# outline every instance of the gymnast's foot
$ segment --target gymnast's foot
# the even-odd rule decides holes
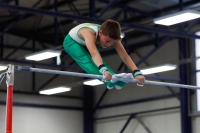
[[[111,87],[107,86],[108,89],[110,90],[114,88],[115,87]]]
[[[118,90],[122,89],[122,87],[117,85],[114,87]]]

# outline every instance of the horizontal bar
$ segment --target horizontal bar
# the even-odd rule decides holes
[[[90,74],[80,73],[65,71],[54,70],[42,69],[38,68],[34,68],[27,66],[15,66],[15,70],[21,71],[34,72],[42,73],[55,74],[63,75],[72,76],[82,77],[91,78],[102,79],[102,75],[96,75]]]
[[[73,20],[75,20],[83,22],[90,22],[102,24],[105,20],[96,19],[96,18],[80,16],[76,16],[74,15],[57,12],[44,10],[40,9],[34,9],[29,7],[25,7],[12,5],[1,3],[0,4],[0,8],[13,10],[16,11],[20,11],[33,14],[45,15],[48,16],[66,18]],[[166,35],[179,37],[186,38],[199,38],[200,40],[200,36],[193,34],[186,34],[183,32],[177,32],[168,30],[160,29],[162,28],[147,27],[142,25],[126,23],[120,23],[121,26],[125,28],[129,28],[135,29],[141,31],[153,33],[161,33]]]
[[[15,70],[22,71],[33,72],[44,73],[53,74],[57,74],[71,76],[83,77],[97,79],[101,79],[104,77],[101,75],[87,74],[83,73],[71,72],[66,71],[50,70],[46,69],[32,68],[28,66],[15,66]],[[166,86],[179,88],[194,89],[200,89],[200,87],[188,85],[179,84],[171,83],[160,82],[156,81],[152,81],[146,80],[145,83],[146,84],[161,86]],[[130,82],[137,83],[137,80],[135,79],[127,79],[123,78],[123,82],[124,81]]]

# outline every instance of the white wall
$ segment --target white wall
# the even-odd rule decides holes
[[[16,133],[26,132],[27,133],[36,133],[34,132],[41,133],[47,132],[50,133],[62,133],[66,132],[75,133],[82,133],[83,131],[83,115],[82,111],[78,110],[57,109],[41,107],[40,108],[34,107],[13,106],[13,132]],[[50,96],[45,96],[14,94],[13,97],[13,102],[16,103],[30,104],[43,105],[60,106],[64,107],[68,106],[75,107],[82,107],[82,101],[80,100],[66,98],[62,98]],[[6,110],[6,106],[4,105],[0,105],[0,131],[1,133],[5,132],[5,124]],[[6,93],[0,93],[0,101],[5,101],[6,97]]]
[[[200,129],[200,115],[196,116],[194,116],[193,119],[193,133],[199,133]]]
[[[180,115],[178,111],[173,111],[175,112],[167,113],[169,112],[163,113],[160,114],[160,113],[152,115],[143,116],[139,116],[139,119],[143,121],[143,122],[148,128],[152,133],[180,133]],[[121,117],[123,118],[118,118],[106,120],[100,120],[96,122],[96,133],[108,133],[106,132],[113,133],[119,133],[122,129],[129,117]],[[124,133],[148,133],[148,131],[139,123],[137,119],[133,118],[128,125],[124,131]]]
[[[15,107],[14,105],[13,112],[13,132],[16,133],[26,132],[27,133],[36,133],[34,132],[41,133],[47,132],[50,133],[62,133],[66,132],[75,133],[82,133],[83,131],[83,126],[82,112],[80,111],[58,110],[60,109],[48,109],[21,107]],[[0,113],[1,111],[0,120],[0,132],[5,132],[5,106],[0,106]],[[78,129],[77,127],[78,124]]]
[[[168,95],[172,93],[165,87],[150,85],[144,85],[144,87],[137,87],[134,83],[129,83],[121,90],[109,90],[101,104],[102,105],[107,105],[112,104],[149,98]],[[160,111],[156,112],[137,115],[149,129],[153,133],[181,133],[180,119],[181,120],[180,116],[180,112],[179,108],[167,111]],[[104,109],[100,109],[95,113],[95,118],[101,118],[118,115],[136,113],[145,111],[161,109],[180,106],[180,103],[178,99],[174,97],[175,98],[170,98],[166,99],[130,104],[122,106],[112,107]],[[159,49],[142,64],[138,68],[140,69],[150,67],[167,63],[176,62],[179,60],[178,55],[178,45],[177,40],[168,41],[164,46]],[[125,124],[129,117],[128,115],[124,117],[117,117],[108,119],[96,120],[95,123],[95,133],[113,133],[120,132]],[[128,125],[124,132],[125,133],[148,133],[143,126],[139,123],[137,119],[133,118]],[[114,55],[113,55],[105,59],[108,64],[110,64],[112,68],[116,69],[119,65],[121,61],[119,57],[115,57],[113,61]],[[157,75],[176,78],[180,77],[179,76],[179,68],[176,70],[160,73]],[[143,48],[135,50],[143,57],[150,51],[155,47],[153,46],[150,46]],[[98,101],[103,92],[105,87],[101,86],[95,88],[95,92],[96,102]],[[136,62],[140,60],[136,53],[131,54],[132,59]],[[172,88],[173,92],[179,93],[179,88]]]
[[[166,111],[160,111],[152,113],[148,113],[139,115],[138,116],[152,132],[157,133],[169,133],[173,132],[180,133],[180,113],[179,109],[172,109],[174,110]],[[100,118],[119,115],[126,114],[137,113],[152,110],[162,109],[167,108],[180,106],[180,103],[177,98],[168,98],[168,99],[152,101],[126,105],[122,106],[113,107],[104,109],[99,109],[96,113],[95,118]],[[129,101],[133,101],[141,99],[148,98],[165,95],[170,94],[165,88],[141,88],[134,86],[136,87],[129,88],[125,88],[121,90],[110,90],[107,94],[101,105],[107,105],[113,103],[117,103]],[[98,120],[94,123],[96,123],[96,133],[108,133],[106,132],[112,133],[119,132],[123,129],[122,128],[128,119],[129,116],[125,116],[127,117],[122,117],[102,120]],[[147,132],[144,128],[136,119],[132,119],[125,131],[125,133],[147,133]],[[102,94],[100,88],[97,88],[98,91],[96,95],[101,94]]]

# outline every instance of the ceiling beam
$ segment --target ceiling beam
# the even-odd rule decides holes
[[[100,23],[100,24],[104,22],[106,20],[102,20],[89,17],[79,16],[72,15],[63,13],[50,11],[38,9],[29,8],[27,7],[17,6],[6,4],[0,3],[0,8],[8,9],[12,10],[25,12],[35,14],[45,15],[54,17],[58,17],[67,18],[80,21],[85,21],[89,22]],[[184,33],[171,31],[158,28],[149,27],[141,25],[136,24],[124,23],[120,23],[122,27],[127,28],[135,29],[141,31],[146,32],[157,33],[161,33],[166,35],[179,37],[184,38],[191,38],[196,39],[196,38],[200,39],[200,36],[195,35],[191,34],[186,34]]]

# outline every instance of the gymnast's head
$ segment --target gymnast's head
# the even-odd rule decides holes
[[[119,23],[113,20],[106,20],[101,26],[101,28],[99,30],[99,39],[101,44],[103,48],[105,48],[109,47],[116,42],[116,41],[121,40],[121,36],[120,38],[121,32],[121,28]]]

